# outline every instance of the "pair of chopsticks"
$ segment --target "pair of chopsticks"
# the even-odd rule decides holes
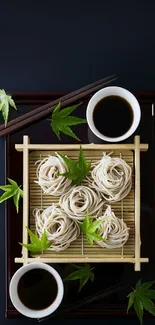
[[[38,319],[39,322],[53,318],[57,316],[62,316],[65,314],[75,310],[79,308],[94,302],[102,299],[115,293],[125,289],[128,287],[128,283],[125,281],[123,281],[121,282],[103,290],[98,292],[93,295],[83,298],[82,299],[77,301],[70,305],[65,307],[62,310],[62,308],[54,313],[46,317]]]
[[[4,136],[11,133],[15,132],[27,126],[43,119],[47,116],[51,115],[50,114],[59,102],[61,102],[61,108],[65,107],[66,105],[70,105],[79,100],[89,95],[106,86],[110,83],[116,80],[116,75],[112,75],[112,76],[107,77],[81,88],[55,100],[37,108],[27,113],[12,120],[5,126],[5,124],[1,125],[0,128],[0,136]]]

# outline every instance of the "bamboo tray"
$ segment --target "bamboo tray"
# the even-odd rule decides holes
[[[14,262],[26,264],[35,261],[40,261],[46,263],[59,263],[82,262],[103,263],[107,262],[116,263],[133,263],[136,271],[140,270],[142,262],[148,262],[148,258],[142,258],[140,252],[141,245],[140,232],[140,151],[145,151],[149,148],[147,144],[140,144],[140,137],[135,135],[134,144],[92,144],[82,145],[83,150],[86,157],[94,162],[102,158],[103,151],[109,152],[113,151],[112,156],[119,156],[125,160],[133,169],[133,184],[132,189],[128,196],[123,200],[112,205],[117,217],[122,218],[130,229],[129,241],[121,248],[115,249],[104,249],[96,245],[90,246],[82,235],[65,250],[60,252],[46,251],[40,255],[30,256],[26,248],[22,248],[22,258],[16,257]],[[49,206],[53,203],[58,203],[59,198],[47,195],[44,195],[39,185],[34,182],[36,179],[36,167],[35,162],[40,159],[44,158],[50,154],[53,155],[57,151],[67,155],[73,159],[78,156],[79,149],[79,145],[64,144],[48,145],[30,144],[29,136],[24,136],[23,140],[23,144],[16,144],[15,147],[17,151],[23,151],[23,188],[24,192],[23,205],[23,242],[28,244],[28,236],[26,226],[30,227],[33,232],[35,229],[34,218],[32,212],[34,208],[45,208]]]

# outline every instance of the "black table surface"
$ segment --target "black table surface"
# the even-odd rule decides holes
[[[127,287],[109,295],[100,301],[82,306],[76,310],[72,310],[68,314],[64,313],[64,317],[80,317],[87,316],[95,317],[99,315],[104,316],[108,314],[115,316],[121,315],[127,317],[126,311],[127,303],[126,297],[130,290],[140,278],[144,281],[154,279],[155,267],[155,260],[154,251],[150,249],[150,245],[154,245],[154,230],[155,226],[154,211],[154,161],[153,157],[154,151],[154,116],[152,116],[152,107],[155,101],[155,94],[141,93],[143,94],[136,94],[141,106],[141,121],[139,126],[134,135],[123,142],[128,143],[133,143],[135,134],[141,135],[141,143],[148,143],[149,149],[145,152],[141,153],[141,235],[142,247],[141,251],[142,257],[149,257],[149,263],[141,265],[141,272],[134,272],[134,266],[131,264],[126,264],[118,263],[114,264],[102,263],[94,264],[95,270],[95,279],[93,284],[87,284],[79,295],[77,291],[77,282],[67,284],[67,291],[61,309],[64,310],[74,302],[75,307],[79,300],[95,294],[99,291],[103,291],[114,285],[123,281],[127,281]],[[29,135],[31,143],[60,143],[60,141],[52,131],[47,118],[43,120],[11,135],[6,139],[7,147],[6,158],[7,172],[6,176],[16,180],[18,184],[22,184],[23,179],[22,160],[23,155],[15,150],[15,143],[22,143],[24,133]],[[6,218],[7,222],[6,232],[7,244],[6,258],[7,268],[7,290],[11,278],[20,265],[14,263],[14,258],[21,255],[21,248],[17,242],[22,242],[22,208],[20,208],[18,216],[16,215],[14,206],[12,200],[7,201],[7,214]],[[58,96],[51,93],[47,95],[13,95],[21,115],[37,106],[50,101]],[[86,123],[76,127],[76,135],[80,138],[82,143],[100,143],[101,141],[90,130]],[[11,318],[18,317],[19,315],[11,304],[9,294],[7,298],[6,317]],[[66,276],[72,270],[69,264],[62,265],[56,264],[54,266],[60,273],[62,277]],[[80,107],[76,112],[77,116],[84,118],[87,105],[89,99],[84,98]],[[77,143],[75,139],[62,135],[61,138],[61,143]],[[16,116],[17,112],[13,111],[12,117]],[[145,171],[149,168],[150,177],[148,177],[148,173]],[[122,123],[118,119],[117,124]]]
[[[78,1],[74,2],[69,0],[51,1],[32,1],[6,0],[1,2],[0,8],[1,16],[0,76],[0,87],[10,92],[17,91],[37,92],[54,91],[58,92],[71,90],[115,72],[119,78],[118,84],[131,90],[153,90],[155,86],[155,66],[154,62],[155,54],[154,21],[155,4],[154,0],[106,1]],[[0,228],[1,236],[0,255],[1,259],[0,276],[1,283],[0,288],[1,296],[0,319],[2,324],[4,324],[5,287],[4,282],[5,277],[4,260],[5,247],[4,230],[4,206],[0,205]],[[0,139],[0,184],[4,183],[5,175],[4,155],[5,145],[4,139]],[[122,320],[121,318],[116,321],[120,324],[130,324],[130,319]],[[10,324],[25,323],[28,321],[10,320]],[[74,320],[74,325],[80,321],[74,319],[63,321],[70,325]],[[153,324],[155,320],[147,319],[144,324]],[[108,318],[108,323],[115,324],[116,320]],[[83,322],[93,323],[93,320],[84,320]],[[138,320],[132,320],[132,324],[138,324]],[[107,322],[107,318],[97,320]],[[36,321],[27,320],[32,324]],[[60,324],[59,320],[54,322]]]

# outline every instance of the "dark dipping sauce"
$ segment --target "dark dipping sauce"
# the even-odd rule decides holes
[[[29,271],[24,274],[20,279],[18,283],[18,287],[17,289],[19,298],[24,306],[28,308],[34,310],[40,310],[44,309],[48,307],[53,303],[56,298],[58,290],[57,283],[55,279],[51,273],[46,270],[37,268]]]
[[[133,111],[129,103],[123,98],[119,96],[107,96],[101,100],[97,103],[94,109],[93,116],[94,123],[97,130],[104,135],[108,137],[118,137],[124,135],[130,128],[133,122]]]

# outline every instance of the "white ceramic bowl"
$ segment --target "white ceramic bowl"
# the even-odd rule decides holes
[[[64,288],[62,280],[60,276],[56,270],[52,267],[46,264],[37,262],[34,262],[23,266],[19,269],[17,271],[13,276],[10,283],[9,291],[11,300],[15,308],[22,314],[28,317],[33,318],[39,318],[47,316],[54,312],[59,306],[62,300],[64,293]],[[49,307],[42,310],[32,310],[23,305],[18,296],[17,289],[19,280],[23,274],[30,270],[37,268],[38,268],[46,270],[52,274],[55,279],[57,283],[58,288],[58,292],[56,298],[52,304]]]
[[[131,136],[134,133],[138,126],[140,121],[141,115],[140,105],[135,97],[132,93],[125,89],[120,87],[113,86],[111,87],[107,87],[100,90],[93,95],[89,102],[87,107],[86,116],[89,127],[94,134],[99,138],[108,142],[119,142],[124,140]],[[97,103],[102,99],[108,96],[118,96],[124,98],[130,105],[133,111],[133,122],[129,130],[124,134],[118,137],[108,137],[105,135],[99,132],[95,126],[93,119],[93,115],[94,109]],[[103,113],[103,119],[104,117],[104,111]]]

